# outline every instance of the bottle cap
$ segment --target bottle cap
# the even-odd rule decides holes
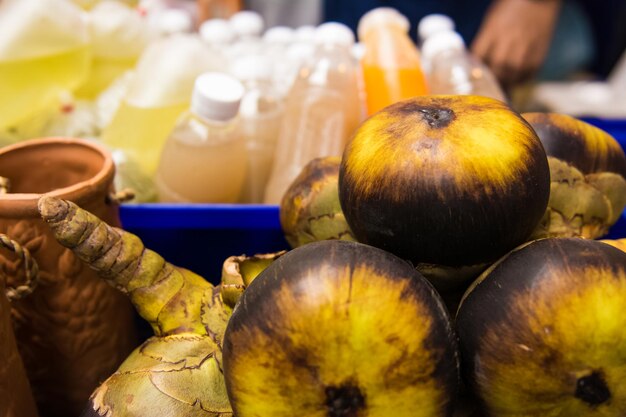
[[[154,15],[154,23],[159,33],[163,35],[169,35],[177,33],[188,33],[192,31],[193,25],[191,17],[188,13],[180,9],[175,9],[172,8],[159,11]]]
[[[263,31],[264,27],[264,22],[261,15],[253,11],[244,10],[236,13],[230,17],[229,21],[233,31],[240,37],[259,37]]]
[[[408,19],[396,9],[389,7],[380,7],[371,10],[362,16],[358,24],[357,32],[360,40],[373,28],[382,25],[391,25],[398,26],[408,33],[410,27],[410,23]]]
[[[455,32],[447,31],[437,33],[427,38],[422,46],[421,52],[425,60],[432,60],[439,52],[450,50],[462,50],[466,47],[461,36]]]
[[[287,44],[291,43],[294,39],[294,30],[286,26],[274,26],[266,31],[263,36],[263,41],[272,44]]]
[[[233,29],[227,20],[215,18],[216,19],[210,19],[202,23],[199,29],[200,36],[205,43],[210,44],[226,44],[232,42],[235,36]]]
[[[418,25],[418,37],[422,43],[428,38],[436,33],[444,31],[455,31],[455,24],[453,20],[448,16],[443,14],[431,14],[426,16],[421,19]]]
[[[304,25],[299,27],[295,31],[295,38],[296,42],[306,43],[310,43],[314,42],[315,34],[316,30],[315,26],[309,25]]]
[[[315,51],[315,45],[312,43],[306,43],[301,42],[290,45],[285,52],[285,56],[289,61],[299,63],[303,62],[307,60],[313,56]]]
[[[257,80],[270,80],[272,77],[272,71],[273,69],[271,59],[266,55],[246,55],[236,58],[232,65],[231,70],[232,75],[242,81]]]
[[[216,72],[208,72],[201,75],[196,79],[192,96],[191,111],[201,117],[209,120],[220,121],[227,121],[235,117],[238,113],[240,102],[244,93],[244,87],[241,82],[228,74]]]
[[[355,40],[354,34],[348,26],[337,22],[327,22],[318,26],[315,33],[315,43],[319,45],[325,45],[329,44],[334,45],[341,45],[350,47],[354,44]]]

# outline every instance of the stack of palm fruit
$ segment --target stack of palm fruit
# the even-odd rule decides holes
[[[625,416],[626,412],[626,258],[619,241],[599,242],[626,206],[626,158],[618,143],[607,133],[568,116],[553,114],[518,114],[499,101],[473,96],[426,96],[397,103],[368,118],[355,133],[341,158],[312,161],[287,191],[281,205],[281,222],[292,250],[286,253],[232,257],[224,263],[221,284],[215,287],[196,274],[171,264],[145,247],[137,237],[107,224],[70,202],[43,196],[38,209],[57,239],[128,297],[155,332],[90,397],[83,416],[103,416],[372,417],[406,416],[545,417]]]

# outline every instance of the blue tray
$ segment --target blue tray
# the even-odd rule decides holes
[[[611,134],[617,141],[621,144],[622,148],[626,150],[626,120],[618,119],[585,118],[583,120],[600,128]]]
[[[140,236],[147,247],[158,252],[170,262],[197,272],[211,282],[218,283],[221,276],[221,269],[224,259],[233,255],[267,253],[289,248],[280,227],[278,206],[262,205],[229,205],[207,204],[188,205],[170,204],[128,204],[120,206],[120,214],[123,226],[127,230]],[[626,120],[584,119],[587,121],[611,133],[626,150]],[[617,238],[626,237],[626,211],[609,234],[608,238]]]
[[[213,283],[220,283],[223,260],[233,255],[268,253],[288,249],[279,221],[279,207],[272,205],[231,205],[209,204],[185,205],[163,204],[128,204],[120,206],[120,215],[123,227],[142,238],[145,246],[157,252],[170,262],[194,271]]]

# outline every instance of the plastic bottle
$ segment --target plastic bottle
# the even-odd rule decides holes
[[[256,39],[260,37],[264,28],[264,21],[261,15],[253,11],[246,10],[235,13],[229,20],[230,24],[238,39],[239,40],[252,38]]]
[[[73,90],[80,85],[89,73],[90,59],[89,32],[83,11],[73,3],[63,0],[3,0],[0,4],[0,129],[4,129],[32,118],[39,112],[54,104],[59,94],[65,90]]]
[[[167,202],[208,203],[237,203],[244,182],[247,160],[245,139],[241,130],[238,111],[245,87],[235,78],[223,73],[210,72],[200,75],[195,83],[190,111],[183,115],[168,138],[163,150],[155,179],[160,201]]]
[[[107,0],[99,3],[89,12],[89,20],[92,48],[92,62],[90,75],[83,85],[77,90],[76,95],[82,98],[92,99],[98,94],[104,90],[118,77],[135,66],[139,57],[150,40],[150,32],[147,20],[136,10],[118,1]]]
[[[275,26],[266,30],[262,37],[263,47],[262,45],[263,53],[271,58],[273,65],[273,82],[282,95],[286,96],[290,88],[293,81],[293,61],[286,57],[291,46],[294,45],[295,37],[295,31],[291,28],[284,26]]]
[[[506,98],[496,79],[487,66],[468,52],[462,38],[457,32],[439,32],[426,39],[422,51],[423,55],[431,64],[431,69],[429,77],[429,85],[432,94],[478,95],[490,97],[506,102]]]
[[[263,47],[261,37],[264,27],[264,21],[260,14],[252,11],[245,10],[235,13],[228,21],[232,31],[235,35],[234,43],[226,50],[231,61],[237,60],[241,57],[253,55],[259,55],[260,51]]]
[[[381,7],[372,10],[364,15],[359,22],[358,29],[359,40],[365,45],[365,52],[362,60],[363,76],[368,115],[370,115],[387,106],[404,99],[429,93],[421,66],[419,52],[408,35],[410,25],[408,19],[393,8]]]
[[[429,14],[421,19],[418,25],[417,32],[420,45],[423,45],[424,41],[431,36],[439,32],[454,31],[455,29],[455,23],[449,16],[442,14]]]
[[[182,9],[170,8],[166,8],[148,14],[149,21],[153,31],[163,37],[181,33],[189,33],[193,31],[193,20],[191,15],[186,11]]]
[[[294,34],[295,42],[300,43],[314,43],[316,28],[312,25],[303,25],[296,28]]]
[[[240,200],[241,203],[262,203],[267,183],[271,172],[275,149],[280,130],[280,126],[284,108],[282,97],[275,89],[272,80],[272,64],[269,57],[248,55],[240,58],[234,63],[231,71],[233,75],[243,82],[246,90],[240,105],[240,118],[248,152],[248,166],[246,178]]]
[[[271,176],[265,193],[265,202],[271,204],[279,203],[285,191],[306,164],[313,158],[334,155],[341,155],[348,140],[361,121],[360,103],[358,99],[357,66],[351,55],[350,49],[354,42],[354,36],[348,27],[337,23],[326,23],[319,26],[316,32],[317,50],[312,60],[300,70],[299,75],[288,94]]]
[[[196,36],[179,34],[168,38],[164,38],[150,45],[141,57],[124,98],[111,122],[103,131],[102,139],[110,148],[123,150],[127,154],[127,158],[137,163],[146,177],[153,178],[164,142],[176,123],[177,118],[188,108],[195,80],[203,72],[223,69],[223,61],[211,52]]]
[[[215,18],[216,19],[211,19],[204,22],[200,25],[199,32],[200,37],[205,44],[218,53],[224,55],[229,54],[232,44],[236,38],[236,35],[228,20]]]
[[[451,18],[443,14],[430,14],[421,19],[418,25],[417,31],[419,46],[421,49],[426,39],[437,33],[455,31],[455,23]],[[431,68],[431,64],[427,56],[424,55],[422,50],[421,60],[421,64],[427,80]]]

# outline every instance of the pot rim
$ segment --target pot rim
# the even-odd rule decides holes
[[[71,200],[80,205],[88,200],[93,198],[94,193],[102,192],[106,194],[111,186],[115,172],[115,166],[111,154],[104,146],[86,139],[67,137],[46,137],[42,138],[30,139],[13,144],[4,147],[0,147],[0,156],[19,150],[43,146],[56,145],[82,147],[94,151],[102,157],[102,165],[96,174],[84,180],[62,188],[58,188],[45,193],[8,193],[0,195],[0,201],[9,202],[17,202],[31,206],[31,207],[38,216],[37,207],[37,202],[42,195],[50,195],[59,198]]]

